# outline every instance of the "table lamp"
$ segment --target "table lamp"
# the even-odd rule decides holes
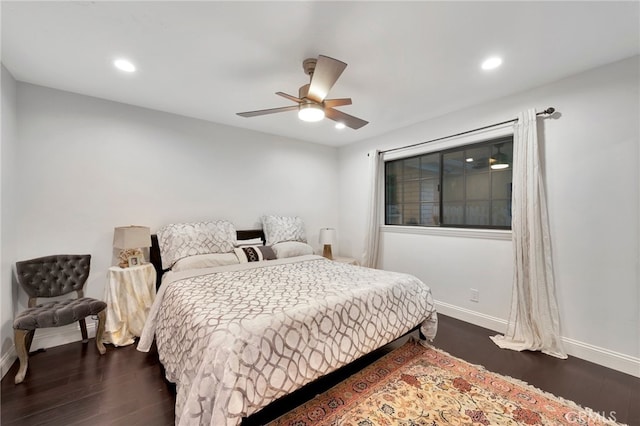
[[[322,228],[320,231],[320,236],[319,238],[320,242],[323,246],[323,256],[328,259],[333,259],[331,246],[335,243],[336,237],[336,233],[335,229],[331,228]]]
[[[121,250],[118,257],[118,264],[122,269],[130,266],[135,266],[144,263],[144,256],[141,249],[151,247],[151,236],[149,227],[137,226],[133,226],[117,227],[114,230],[113,247]]]

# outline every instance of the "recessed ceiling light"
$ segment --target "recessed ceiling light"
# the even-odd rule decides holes
[[[122,71],[131,73],[136,71],[136,67],[129,61],[125,59],[118,59],[114,61],[114,66],[120,70]]]
[[[487,59],[481,64],[482,69],[486,70],[490,70],[494,69],[498,67],[502,64],[502,59],[499,57],[492,57]]]
[[[345,124],[341,122],[337,122],[335,125],[335,128],[338,129],[342,129],[346,128],[346,125]]]

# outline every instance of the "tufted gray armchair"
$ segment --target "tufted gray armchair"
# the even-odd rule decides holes
[[[102,340],[105,324],[107,303],[91,298],[83,297],[83,287],[89,275],[91,255],[53,255],[17,262],[16,271],[18,281],[29,297],[28,309],[18,315],[14,321],[14,342],[20,363],[19,370],[15,377],[15,384],[21,383],[24,379],[28,366],[28,354],[36,329],[62,326],[79,322],[84,343],[88,342],[85,318],[92,315],[98,315],[98,327],[96,333],[96,346],[101,355],[106,352]],[[37,304],[37,298],[43,297],[47,298],[65,295],[74,291],[78,294],[78,298]]]

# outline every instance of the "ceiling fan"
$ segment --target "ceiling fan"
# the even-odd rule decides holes
[[[320,54],[317,59],[311,58],[303,60],[303,69],[310,77],[310,83],[299,88],[298,98],[282,92],[276,92],[276,94],[296,103],[298,105],[238,113],[236,114],[243,117],[251,117],[288,111],[298,110],[298,115],[301,120],[308,121],[319,121],[326,117],[353,129],[358,129],[369,123],[368,122],[335,109],[334,107],[353,104],[350,98],[326,99],[328,93],[347,66],[344,62]]]

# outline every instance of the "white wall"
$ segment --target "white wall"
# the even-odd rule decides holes
[[[542,87],[453,113],[340,149],[340,215],[339,236],[343,255],[360,256],[363,248],[367,212],[368,166],[366,152],[371,149],[386,149],[419,142],[514,118],[518,112],[531,107],[542,109],[553,105],[560,113],[560,117],[544,119],[539,127],[542,143],[557,290],[560,305],[562,332],[573,354],[599,362],[609,362],[610,366],[640,375],[639,225],[639,161],[640,127],[639,56],[589,71]],[[418,235],[384,232],[382,236],[382,264],[384,268],[412,273],[430,284],[442,311],[496,329],[502,329],[508,316],[511,292],[512,254],[510,241],[433,235]],[[480,303],[469,302],[470,288],[480,289]],[[596,353],[602,349],[605,354],[601,360]]]
[[[15,208],[18,216],[16,257],[22,259],[57,253],[89,253],[93,255],[90,276],[85,289],[87,296],[102,298],[107,269],[112,263],[113,227],[132,224],[151,226],[152,232],[167,223],[215,219],[230,219],[238,229],[260,228],[259,218],[264,214],[300,215],[304,220],[310,244],[319,250],[318,237],[320,227],[337,226],[337,148],[329,147],[240,129],[19,82],[17,93],[17,116],[19,144],[16,172],[18,197]],[[20,292],[20,309],[26,305],[26,296]]]
[[[17,141],[16,116],[16,81],[2,64],[1,71],[1,111],[0,180],[1,193],[0,224],[0,331],[0,369],[3,376],[13,360],[11,355],[13,348],[13,330],[12,326],[14,314],[14,297],[16,290],[12,270],[12,265],[15,260],[15,223],[16,216],[13,207],[15,203],[15,194],[13,182],[15,171],[15,165]]]

